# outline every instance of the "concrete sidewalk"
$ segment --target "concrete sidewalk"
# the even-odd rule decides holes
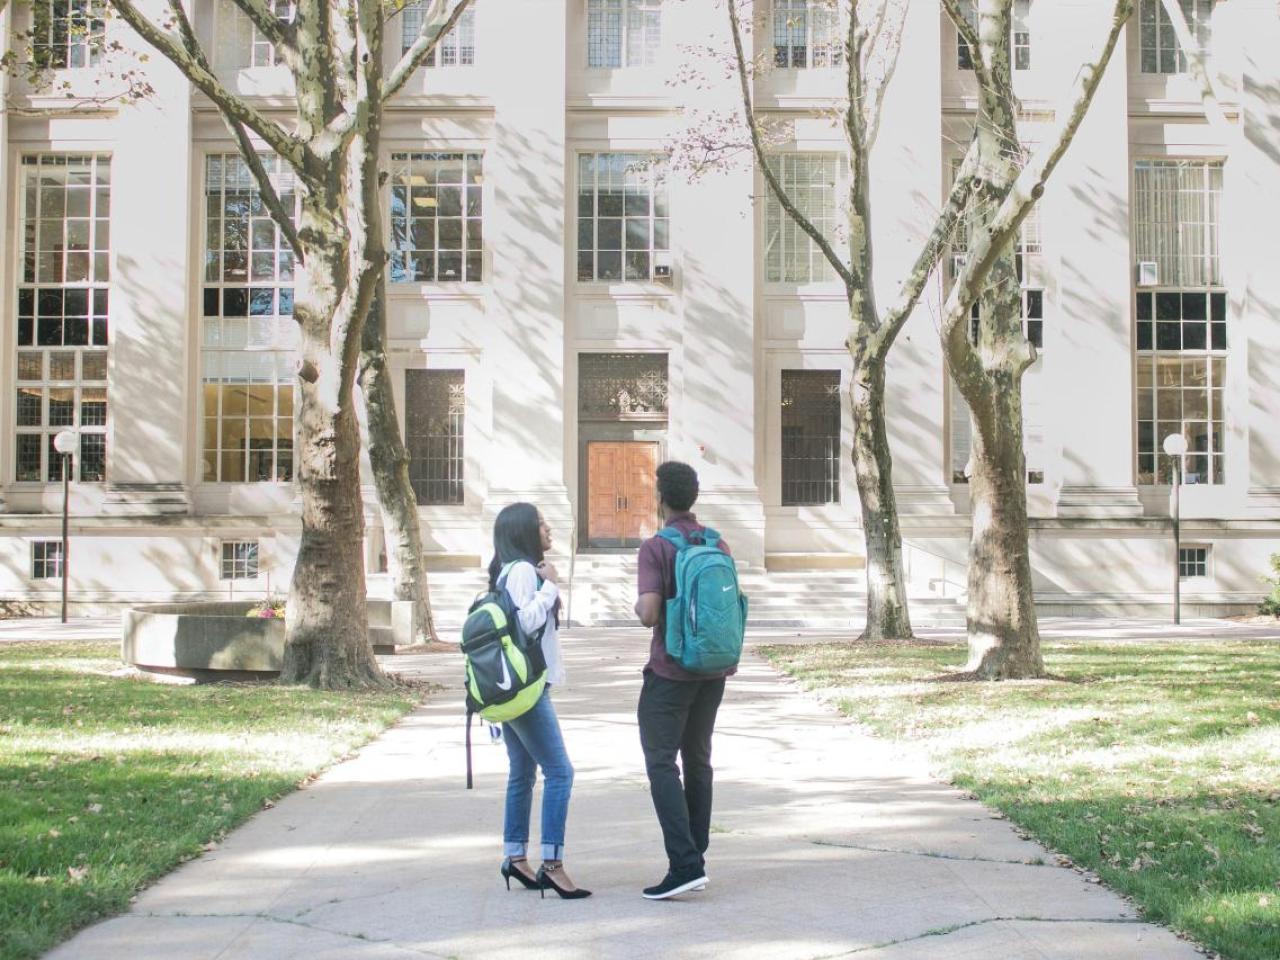
[[[1161,928],[1139,922],[1126,902],[1073,871],[1050,865],[1051,856],[955,790],[930,780],[920,762],[866,736],[750,654],[727,692],[715,740],[716,805],[706,891],[659,904],[641,899],[640,888],[661,878],[666,865],[643,771],[633,715],[646,643],[640,630],[594,630],[565,639],[570,683],[555,696],[577,777],[570,813],[567,862],[574,878],[596,894],[583,901],[541,900],[536,892],[505,889],[498,872],[506,757],[478,727],[476,790],[465,791],[458,654],[395,658],[394,663],[448,687],[364,751],[239,829],[217,850],[182,868],[142,895],[131,913],[86,930],[49,956],[66,960],[355,958],[365,960],[435,957],[639,958],[684,957],[1032,960],[1036,959],[1191,960],[1201,954]]]

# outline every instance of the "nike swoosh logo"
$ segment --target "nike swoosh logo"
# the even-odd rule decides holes
[[[722,592],[727,592],[733,589],[732,585],[728,585],[722,588]]]
[[[504,658],[500,658],[502,669],[502,681],[495,684],[500,690],[507,691],[511,689],[513,682],[509,672],[507,662]]]

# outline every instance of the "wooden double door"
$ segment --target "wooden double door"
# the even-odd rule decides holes
[[[658,525],[655,473],[658,465],[659,443],[644,441],[592,441],[587,443],[587,482],[588,492],[587,543],[593,547],[614,547],[633,546],[657,532]]]

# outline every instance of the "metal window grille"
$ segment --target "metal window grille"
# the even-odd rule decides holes
[[[622,153],[588,153],[579,156],[578,177],[578,281],[671,281],[670,222],[666,181],[666,160],[660,155]]]
[[[1140,14],[1140,50],[1141,72],[1149,74],[1180,74],[1188,72],[1188,63],[1185,51],[1180,46],[1171,21],[1160,0],[1142,0]],[[1207,48],[1210,38],[1210,24],[1213,0],[1180,0],[1180,6],[1198,46],[1203,50]]]
[[[227,580],[256,579],[259,573],[259,542],[255,540],[241,540],[237,541],[223,541],[221,545],[221,560],[220,579]]]
[[[668,363],[667,354],[638,354],[584,353],[579,356],[579,413],[581,418],[591,420],[648,419],[667,417],[669,400]]]
[[[33,61],[39,66],[48,69],[82,68],[99,64],[105,40],[105,24],[102,0],[37,0],[33,7],[33,20],[31,41]]]
[[[839,23],[838,5],[832,0],[774,0],[772,8],[772,27],[775,66],[782,68],[833,67],[840,66],[843,61],[844,48]]]
[[[1179,547],[1179,578],[1186,579],[1196,577],[1206,577],[1208,573],[1208,559],[1209,549],[1205,547]]]
[[[661,46],[661,0],[587,0],[587,66],[594,69],[615,69],[623,67],[652,66],[657,62]]]
[[[1228,300],[1222,285],[1220,258],[1220,218],[1223,165],[1220,161],[1172,160],[1138,160],[1135,165],[1135,259],[1155,263],[1160,286],[1140,289],[1135,296],[1137,359],[1137,471],[1140,484],[1165,484],[1173,481],[1173,463],[1161,452],[1164,437],[1179,432],[1187,439],[1188,452],[1183,459],[1183,483],[1225,483],[1225,381],[1228,346]]]
[[[464,65],[473,65],[475,61],[476,40],[475,35],[475,1],[463,13],[453,28],[438,40],[436,47],[429,53],[425,61],[426,67]],[[401,14],[402,22],[401,38],[402,42],[401,53],[407,52],[417,40],[421,33],[428,5],[428,0],[415,0],[405,5]],[[456,6],[456,0],[450,9]]]
[[[286,482],[294,479],[293,445],[295,391],[292,364],[298,335],[293,313],[295,259],[287,241],[264,206],[254,176],[239,155],[209,155],[205,172],[205,272],[202,302],[202,478],[208,482]],[[301,197],[291,169],[275,155],[261,156],[283,205],[297,216]]]
[[[420,505],[458,505],[464,502],[465,457],[464,452],[465,417],[465,373],[460,370],[407,370],[406,375],[406,443],[410,459],[410,480]]]
[[[765,269],[767,282],[801,283],[837,280],[834,268],[817,245],[784,210],[773,192],[769,190],[766,197],[765,214]],[[836,226],[837,201],[836,196],[838,156],[833,154],[801,154],[778,154],[770,158],[771,168],[796,206],[825,237],[832,237]]]
[[[838,503],[840,499],[841,423],[840,370],[783,370],[782,375],[781,414],[781,436],[782,504],[787,506]]]
[[[483,174],[481,153],[392,153],[393,173],[391,196],[391,237],[390,280],[394,283],[419,282],[477,282],[483,280],[483,235],[482,230]]]
[[[60,579],[63,572],[63,553],[61,541],[34,541],[32,545],[32,579]]]
[[[21,161],[21,275],[17,290],[16,481],[48,482],[62,479],[62,456],[53,451],[52,438],[63,427],[78,430],[81,440],[72,462],[72,476],[86,482],[99,482],[105,478],[105,444],[107,425],[107,359],[109,332],[110,233],[110,158],[90,155],[27,155]]]

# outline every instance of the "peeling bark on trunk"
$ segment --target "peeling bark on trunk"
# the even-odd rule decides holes
[[[352,380],[341,357],[335,357],[330,343],[331,331],[353,321],[343,313],[357,308],[359,298],[346,288],[351,239],[343,219],[343,193],[336,183],[327,191],[314,184],[304,197],[300,233],[309,261],[296,290],[295,315],[301,331],[301,360],[317,373],[313,381],[299,376],[297,478],[302,498],[302,535],[287,604],[286,639],[281,681],[329,689],[375,687],[387,682],[373,654],[368,637],[365,576],[363,555],[364,527],[359,474],[360,435],[354,408]]]
[[[965,669],[987,679],[1039,677],[1044,674],[1034,602],[1028,538],[1021,384],[1019,375],[999,378],[1000,386],[990,391],[991,415],[975,419],[972,440],[973,467],[970,479],[972,526],[968,578],[968,627],[969,661]]]
[[[850,398],[854,437],[852,454],[863,522],[866,551],[867,618],[861,640],[911,639],[913,635],[906,596],[898,515],[892,481],[892,459],[889,451],[884,411],[885,372],[883,360],[856,363]]]
[[[416,498],[410,482],[408,454],[403,442],[391,383],[386,368],[385,339],[386,335],[385,282],[379,280],[362,335],[360,384],[366,411],[369,452],[387,545],[388,564],[393,580],[393,599],[414,601],[417,639],[438,640],[429,597]]]

